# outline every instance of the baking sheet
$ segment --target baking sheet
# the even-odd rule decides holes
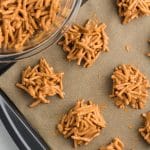
[[[92,150],[97,150],[101,145],[109,143],[113,137],[119,136],[125,144],[125,150],[129,150],[133,149],[138,150],[149,150],[150,146],[145,142],[138,132],[138,128],[142,126],[143,123],[140,114],[149,110],[150,110],[150,96],[148,97],[148,101],[145,108],[141,110],[135,110],[128,107],[125,111],[117,108],[109,97],[111,90],[112,83],[110,77],[114,68],[120,64],[125,63],[131,64],[137,66],[148,78],[150,81],[150,58],[146,57],[144,54],[150,50],[147,40],[150,38],[150,17],[143,17],[137,20],[133,21],[127,25],[122,25],[118,16],[115,1],[111,0],[93,0],[89,1],[81,8],[76,21],[82,23],[88,18],[92,16],[95,12],[101,21],[107,24],[107,33],[110,39],[109,44],[110,51],[101,55],[96,62],[91,68],[86,69],[76,65],[76,62],[68,63],[65,58],[65,54],[59,46],[55,45],[41,53],[37,55],[19,62],[18,62],[2,76],[0,76],[0,86],[12,100],[19,109],[31,124],[34,129],[39,133],[50,147],[55,150],[59,150],[61,145],[61,150],[71,150],[73,145],[72,141],[64,139],[56,130],[56,126],[62,115],[72,107],[78,98],[90,99],[99,104],[104,104],[108,107],[102,111],[108,126],[102,130],[101,134],[97,137],[87,146],[82,146],[77,149]],[[65,97],[63,101],[58,96],[50,97],[51,103],[46,105],[42,104],[37,107],[32,109],[26,106],[32,102],[32,98],[23,91],[15,87],[15,83],[19,81],[22,70],[28,65],[35,65],[41,57],[42,55],[47,59],[48,63],[52,65],[56,71],[65,73],[63,82],[64,86]],[[130,45],[131,49],[129,53],[124,49],[125,45]],[[128,128],[133,125],[132,129]]]

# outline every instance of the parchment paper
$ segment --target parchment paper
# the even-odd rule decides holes
[[[65,58],[65,54],[59,46],[55,45],[41,53],[25,60],[18,62],[2,76],[0,78],[0,86],[12,100],[15,104],[28,120],[34,129],[38,131],[43,138],[52,149],[57,150],[69,150],[73,149],[73,144],[71,140],[64,139],[56,130],[56,126],[63,114],[73,106],[78,98],[91,99],[96,103],[108,105],[107,107],[103,112],[104,117],[107,122],[107,127],[103,129],[100,136],[94,139],[89,145],[80,147],[79,149],[90,150],[97,150],[101,145],[109,143],[113,137],[119,136],[125,144],[125,150],[150,150],[150,145],[146,144],[138,132],[138,128],[143,124],[140,114],[149,110],[150,110],[150,95],[145,108],[141,110],[135,110],[128,107],[126,111],[118,109],[108,95],[111,93],[111,89],[112,83],[110,77],[114,68],[120,64],[125,63],[132,64],[138,67],[148,78],[150,81],[150,58],[146,57],[144,54],[150,50],[147,40],[150,38],[150,17],[143,17],[137,20],[133,21],[127,25],[123,25],[120,23],[120,19],[117,13],[116,2],[115,0],[89,0],[80,10],[76,22],[83,23],[88,18],[92,16],[95,12],[101,21],[107,24],[107,33],[110,39],[109,44],[110,52],[102,54],[91,68],[86,69],[80,66],[77,66],[75,62],[68,63]],[[37,107],[32,109],[27,106],[32,102],[32,98],[23,91],[15,87],[15,83],[19,81],[22,70],[28,65],[35,65],[41,57],[42,55],[47,59],[48,63],[52,65],[56,71],[61,72],[62,70],[65,74],[63,82],[64,86],[64,90],[66,94],[64,100],[59,99],[57,96],[51,98],[51,104],[42,104]],[[130,52],[125,51],[124,47],[127,44],[131,46]],[[133,126],[133,128],[129,130],[128,126]]]

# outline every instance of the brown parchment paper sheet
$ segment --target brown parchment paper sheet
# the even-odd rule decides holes
[[[116,2],[115,0],[89,0],[80,10],[76,20],[77,22],[82,23],[95,13],[101,21],[107,24],[107,33],[110,39],[109,44],[110,52],[106,53],[99,57],[95,64],[90,68],[86,69],[76,65],[75,62],[68,63],[65,58],[65,54],[59,46],[55,45],[41,53],[25,60],[18,62],[10,69],[6,73],[0,77],[0,86],[6,93],[24,115],[35,130],[38,131],[43,138],[52,149],[57,150],[69,150],[73,149],[72,145],[73,145],[72,141],[64,139],[56,130],[56,125],[63,114],[73,106],[78,98],[91,99],[96,103],[107,105],[107,108],[102,112],[107,122],[107,127],[103,129],[100,136],[94,139],[89,145],[81,147],[77,149],[92,150],[97,150],[101,145],[109,143],[113,137],[119,136],[125,144],[125,150],[149,150],[150,146],[146,144],[138,132],[138,128],[142,125],[142,121],[140,114],[149,110],[150,110],[150,95],[145,108],[141,110],[136,110],[128,108],[126,111],[118,109],[111,100],[108,95],[111,93],[111,89],[112,83],[110,77],[115,66],[124,63],[132,64],[138,67],[148,78],[150,81],[150,58],[146,57],[144,54],[150,50],[147,40],[150,38],[150,17],[143,17],[137,20],[133,21],[127,25],[123,25],[120,23],[120,19],[117,13]],[[21,72],[26,65],[35,65],[41,57],[42,55],[47,59],[48,63],[52,65],[56,71],[65,73],[63,83],[64,85],[65,97],[63,101],[56,96],[51,98],[51,103],[46,105],[42,104],[37,107],[32,109],[26,106],[32,102],[32,98],[23,91],[15,87],[15,83],[19,81]],[[128,44],[132,47],[129,53],[124,48],[126,44]],[[133,126],[133,128],[129,130],[128,126]]]

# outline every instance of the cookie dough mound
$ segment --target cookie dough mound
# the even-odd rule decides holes
[[[96,19],[89,19],[85,25],[83,26],[81,26],[77,24],[73,24],[64,35],[64,36],[63,40],[58,43],[58,44],[62,46],[64,51],[68,54],[67,56],[67,60],[69,61],[76,60],[78,65],[84,64],[82,65],[85,67],[89,67],[93,65],[93,64],[102,52],[104,52],[108,51],[108,38],[105,31],[106,27],[107,26],[103,23],[101,23]]]
[[[114,98],[115,103],[119,108],[123,108],[127,105],[129,105],[133,108],[138,109],[140,109],[144,107],[147,100],[148,94],[148,88],[150,88],[150,84],[146,77],[141,73],[138,69],[131,65],[127,65],[123,64],[118,67],[116,67],[111,77],[113,81],[113,84],[112,93],[111,97]]]
[[[148,143],[150,144],[150,110],[149,112],[142,114],[142,115],[145,121],[144,126],[145,127],[139,128],[139,131],[143,137],[147,142]]]
[[[119,13],[119,16],[123,18],[123,22],[121,23],[126,24],[128,23],[134,19],[135,19],[141,16],[150,16],[150,2],[147,0],[117,0],[117,4],[119,11],[118,9]]]
[[[53,96],[57,94],[62,98],[64,97],[62,80],[63,78],[64,73],[55,73],[52,66],[51,68],[44,58],[41,58],[39,64],[38,64],[32,68],[33,67],[29,66],[22,72],[22,78],[21,83],[17,83],[16,85],[17,87],[22,89],[25,91],[35,99],[35,100],[30,106],[30,107],[34,107],[38,105],[40,103],[47,103],[51,102],[46,98],[49,96]]]
[[[124,145],[122,141],[118,138],[114,138],[113,140],[109,145],[101,147],[99,150],[123,150],[124,149]]]
[[[78,100],[76,104],[73,108],[69,110],[69,112],[64,115],[61,120],[57,127],[60,133],[64,135],[65,138],[69,138],[73,139],[74,143],[74,147],[76,147],[79,145],[86,145],[90,142],[97,136],[101,133],[100,132],[106,125],[105,121],[103,117],[100,112],[99,106],[95,104],[91,101],[86,102],[83,100]]]

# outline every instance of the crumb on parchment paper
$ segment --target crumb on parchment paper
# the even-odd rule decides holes
[[[130,52],[131,50],[131,46],[128,44],[126,44],[125,47],[124,47],[127,52]]]
[[[119,139],[121,138],[116,137],[118,138],[114,138],[111,143],[106,146],[99,147],[101,148],[98,150],[124,150],[124,143]]]
[[[131,125],[128,125],[129,130],[130,129],[133,129],[133,125],[129,124]]]
[[[148,55],[146,56],[150,57],[150,52],[149,52],[145,54]],[[150,44],[150,40],[148,40],[149,45]]]

